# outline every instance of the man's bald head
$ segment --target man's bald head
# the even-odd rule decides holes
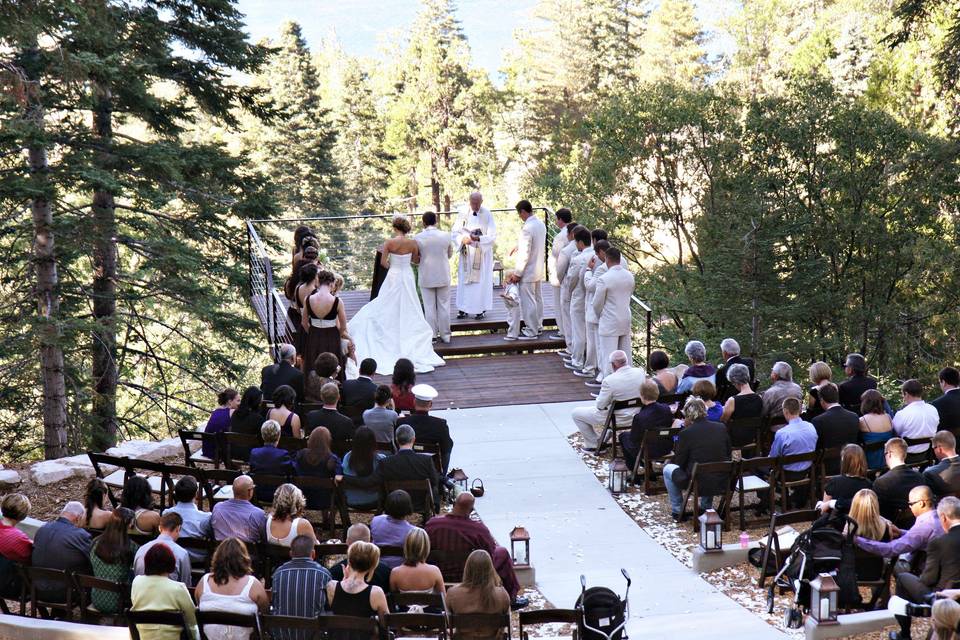
[[[367,542],[371,542],[371,533],[367,525],[362,523],[355,523],[348,528],[347,533],[346,543],[348,546],[353,543],[358,541]]]
[[[933,501],[933,494],[931,488],[926,485],[919,485],[910,490],[909,495],[909,502],[914,503],[914,502],[925,501],[927,509],[928,508],[932,507]]]
[[[456,515],[467,516],[471,514],[474,508],[475,502],[475,498],[470,492],[464,491],[458,495],[453,505],[452,510]]]
[[[248,500],[252,497],[254,487],[254,483],[251,477],[247,475],[240,475],[232,482],[233,495],[235,499]]]

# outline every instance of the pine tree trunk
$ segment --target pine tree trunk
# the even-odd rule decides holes
[[[50,197],[48,174],[49,169],[46,148],[40,143],[32,143],[28,149],[28,161],[35,192],[39,194],[31,200],[31,210],[34,233],[33,254],[36,282],[37,309],[39,314],[38,331],[43,399],[44,455],[47,460],[68,455],[66,396],[64,373],[64,360],[58,325],[60,303],[53,226],[53,209]],[[44,130],[44,112],[35,83],[26,90],[26,119],[33,124],[38,134]],[[38,69],[28,64],[27,74],[32,84],[39,81]],[[36,59],[36,49],[26,54],[32,61]]]
[[[91,448],[100,452],[116,444],[117,431],[116,408],[116,394],[118,377],[116,362],[116,327],[115,323],[117,259],[115,240],[116,230],[115,210],[113,194],[103,189],[94,192],[92,208],[93,220],[93,279],[92,286],[94,326],[92,348],[92,374],[93,392]],[[112,141],[111,88],[95,81],[93,85],[94,108],[93,131],[103,149],[109,150]],[[108,153],[102,152],[96,161],[105,169],[109,163]]]
[[[440,206],[440,184],[437,177],[437,172],[436,159],[431,153],[431,176],[430,174],[432,199],[434,211],[438,212],[442,210]]]

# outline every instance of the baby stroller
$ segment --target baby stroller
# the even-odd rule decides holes
[[[628,615],[628,597],[631,580],[626,570],[620,569],[628,585],[622,601],[617,593],[606,587],[593,587],[587,589],[585,575],[580,577],[582,592],[575,605],[578,615],[578,636],[580,640],[624,640],[628,637],[624,629]]]
[[[857,528],[856,522],[847,516],[838,514],[817,520],[808,530],[800,534],[793,545],[793,549],[769,587],[768,594],[768,613],[773,613],[775,589],[779,587],[782,591],[794,591],[793,606],[784,611],[784,623],[787,628],[796,629],[802,627],[804,611],[808,608],[810,596],[809,583],[820,573],[832,573],[840,589],[838,606],[847,607],[860,604],[860,595],[856,585],[855,560],[853,541]],[[848,532],[842,533],[845,524]]]

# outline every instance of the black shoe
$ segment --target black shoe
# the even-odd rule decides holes
[[[681,514],[677,513],[671,513],[671,517],[673,521],[678,522],[680,522],[681,518]]]
[[[610,445],[608,444],[604,444],[597,447],[586,447],[582,450],[592,453],[601,453],[608,449]]]
[[[911,640],[910,635],[905,635],[901,632],[897,631],[891,631],[888,636],[890,640]]]
[[[481,313],[475,315],[475,319],[478,320],[483,319],[485,316],[485,312],[481,312]]]
[[[459,311],[456,317],[458,318],[456,319],[462,319],[466,318],[468,314],[466,312],[460,311]]]
[[[529,598],[522,596],[517,596],[511,604],[511,610],[516,610],[524,608],[529,605]]]

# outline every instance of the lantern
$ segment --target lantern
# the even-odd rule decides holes
[[[811,615],[818,625],[829,625],[838,624],[837,615],[837,601],[839,588],[833,576],[828,573],[822,573],[810,582],[810,611]]]
[[[609,462],[608,471],[608,488],[612,495],[619,495],[627,490],[628,478],[629,470],[625,463],[622,459],[618,458]]]
[[[468,481],[468,477],[462,469],[454,468],[448,475],[449,478],[453,483],[456,489],[457,494],[468,491],[469,490]]]
[[[723,521],[714,509],[708,509],[698,518],[700,526],[699,544],[703,551],[709,553],[722,551],[722,529]]]
[[[530,537],[526,529],[521,526],[517,526],[510,532],[511,555],[515,566],[529,566],[529,545]]]

